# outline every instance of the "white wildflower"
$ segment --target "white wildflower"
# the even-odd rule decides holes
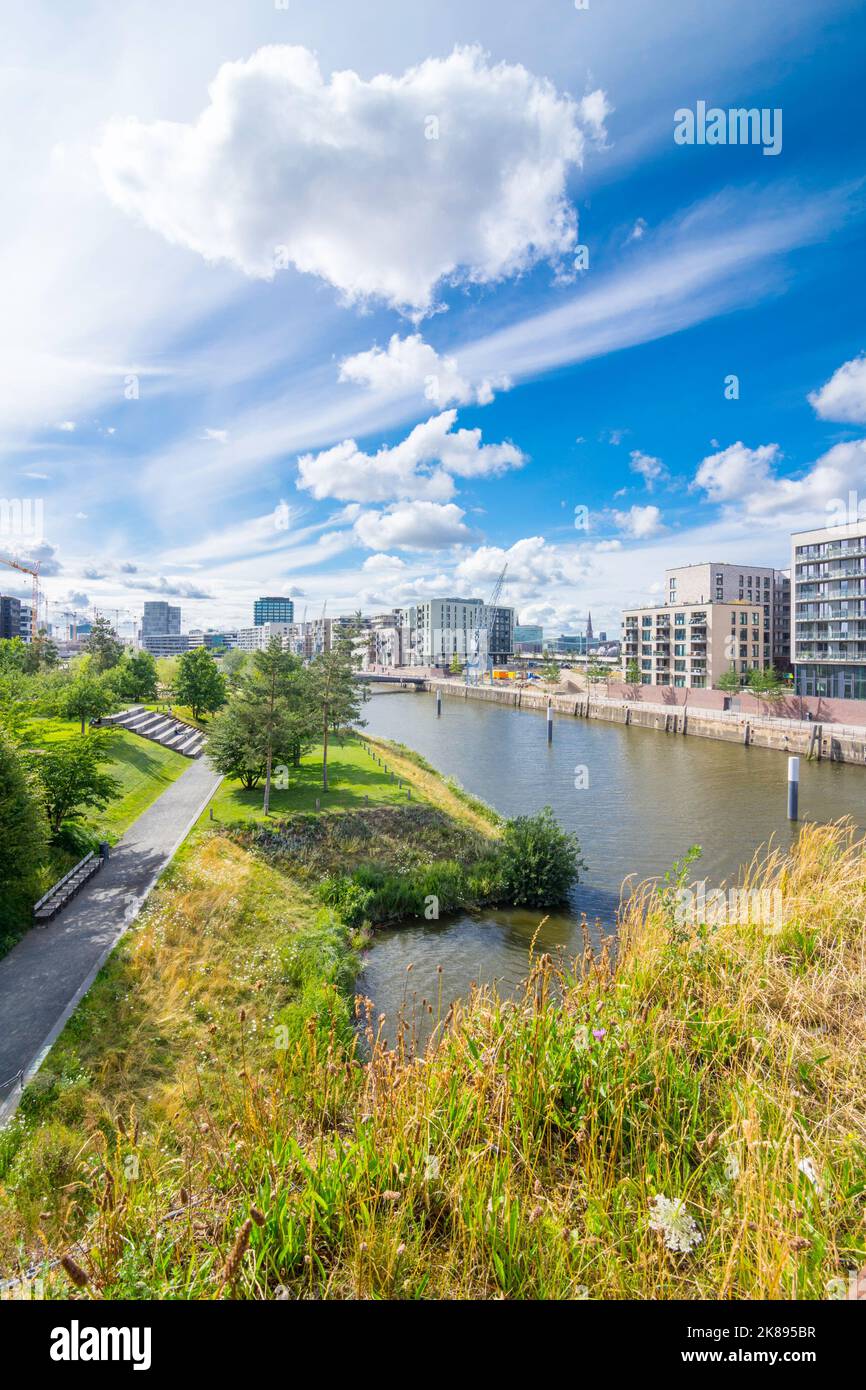
[[[820,1197],[823,1190],[821,1181],[810,1158],[804,1157],[798,1162],[798,1169],[807,1179]]]
[[[588,1046],[589,1031],[587,1026],[582,1026],[577,1028],[574,1037],[575,1046],[577,1050],[586,1050]]]
[[[739,1157],[735,1151],[730,1150],[727,1155],[724,1168],[724,1174],[726,1179],[732,1182],[738,1179],[741,1171]]]
[[[662,1195],[657,1195],[650,1204],[651,1219],[649,1228],[663,1233],[666,1247],[671,1250],[686,1253],[690,1252],[703,1238],[694,1220],[688,1212],[685,1202],[681,1199],[669,1199]]]
[[[847,1300],[849,1284],[847,1280],[841,1277],[833,1277],[827,1283],[825,1289],[826,1296],[828,1300]]]

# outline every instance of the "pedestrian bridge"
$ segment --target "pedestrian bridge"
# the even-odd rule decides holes
[[[426,684],[426,676],[410,676],[395,672],[394,674],[381,674],[366,672],[357,672],[354,679],[371,684],[380,684],[392,686],[412,687],[419,690],[424,689]]]

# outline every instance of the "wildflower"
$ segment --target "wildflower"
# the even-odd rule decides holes
[[[586,1026],[580,1026],[575,1033],[575,1047],[580,1050],[585,1050],[588,1045],[588,1030]]]
[[[703,1238],[694,1220],[688,1212],[685,1202],[681,1199],[670,1199],[658,1193],[650,1204],[651,1221],[650,1229],[658,1231],[664,1235],[665,1245],[669,1250],[689,1253]]]
[[[724,1167],[724,1176],[729,1181],[735,1181],[740,1175],[740,1164],[738,1156],[732,1149],[727,1155]]]
[[[598,1042],[605,1037],[607,1030],[603,1028],[592,1029],[593,1036]]]
[[[821,1181],[810,1158],[804,1157],[798,1163],[798,1169],[807,1179],[811,1184],[820,1197],[823,1190]]]

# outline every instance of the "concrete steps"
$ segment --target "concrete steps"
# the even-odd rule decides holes
[[[102,722],[124,728],[144,738],[148,739],[190,758],[201,757],[205,736],[201,731],[174,716],[146,710],[141,706],[134,706],[117,714],[106,717]]]

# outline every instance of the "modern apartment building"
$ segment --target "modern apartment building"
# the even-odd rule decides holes
[[[685,603],[760,603],[762,607],[761,666],[776,666],[784,672],[790,664],[790,578],[787,572],[767,567],[746,566],[716,562],[682,566],[666,570],[664,584],[665,603],[669,606]]]
[[[310,660],[317,655],[330,651],[334,626],[337,621],[325,617],[304,622],[288,624],[283,640],[284,647],[305,660]]]
[[[146,601],[144,605],[140,636],[140,646],[156,657],[168,657],[177,655],[189,649],[191,644],[188,636],[181,634],[181,610],[179,606],[173,606],[163,601]]]
[[[18,598],[11,596],[0,595],[0,639],[7,640],[20,637],[22,633],[22,611],[24,606]]]
[[[367,661],[370,666],[394,668],[403,665],[402,646],[402,615],[399,609],[373,615],[366,624],[368,631]]]
[[[792,536],[792,562],[793,656],[796,689],[799,694],[840,698],[866,699],[866,521],[861,521],[796,533]]]
[[[622,668],[624,678],[628,678],[630,664],[636,662],[641,684],[698,689],[711,688],[732,665],[741,676],[764,665],[764,603],[733,601],[727,602],[680,602],[626,610],[623,616]]]
[[[404,665],[448,668],[455,655],[464,663],[478,656],[482,665],[486,665],[488,658],[497,663],[508,661],[514,652],[514,608],[498,606],[490,608],[480,599],[446,597],[410,605],[402,610],[402,644]],[[485,613],[489,625],[485,627]]]
[[[267,596],[258,598],[254,603],[254,611],[253,622],[255,626],[260,626],[266,623],[292,623],[294,619],[294,604],[292,598],[277,596]]]
[[[268,621],[256,626],[238,629],[236,646],[241,650],[247,652],[262,650],[267,647],[273,638],[278,638],[285,646],[287,639],[296,625],[287,621]]]

